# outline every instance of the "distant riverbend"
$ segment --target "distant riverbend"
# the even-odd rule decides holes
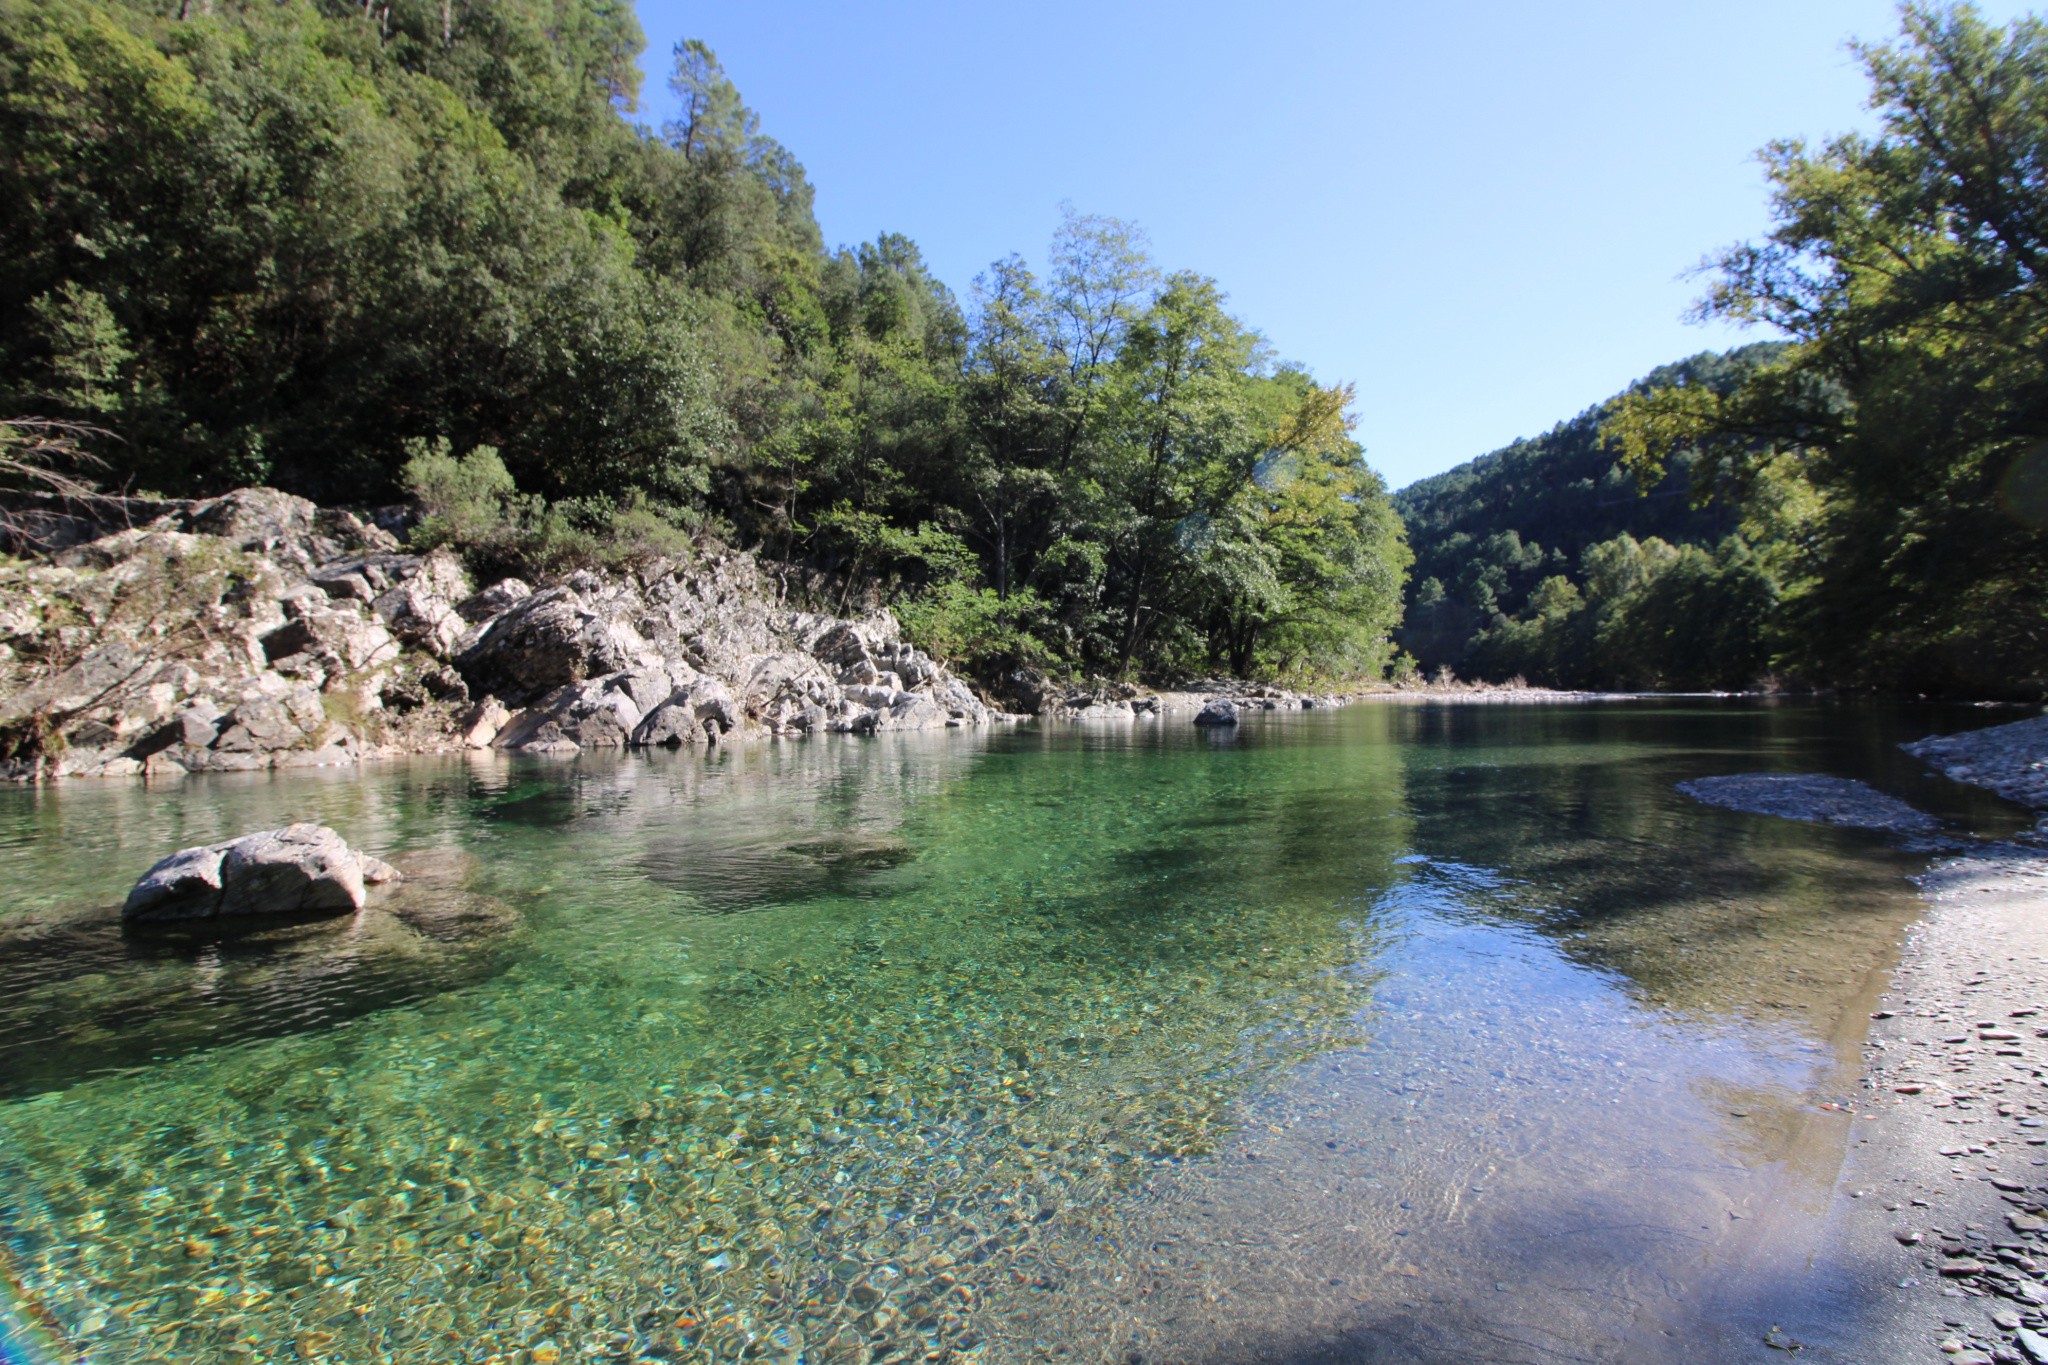
[[[1929,815],[1944,838],[2007,837],[2028,823],[2019,808],[1931,773],[1897,745],[1972,722],[1954,709],[1686,699],[1245,712],[1236,726],[1029,724],[556,757],[484,751],[351,768],[191,774],[173,787],[92,782],[0,791],[0,1279],[11,1288],[0,1343],[26,1361],[1037,1361],[1648,1361],[1772,1359],[1767,1312],[1810,1283],[1831,1296],[1800,1330],[1853,1347],[1862,1309],[1824,1252],[1837,1181],[1869,1105],[1859,1052],[1922,903],[1911,880],[1928,862],[1893,834],[1701,805],[1676,784],[1751,772],[1852,777]],[[406,871],[405,895],[334,921],[234,933],[124,934],[117,911],[131,882],[165,852],[298,821],[323,823]]]

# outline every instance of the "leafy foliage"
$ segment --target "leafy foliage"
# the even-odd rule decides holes
[[[1648,392],[1631,397],[1614,416],[1613,431],[1630,465],[1649,481],[1689,458],[1702,482],[1745,487],[1759,480],[1797,484],[1806,515],[1800,580],[1787,585],[1785,659],[1817,679],[1853,685],[2038,697],[2048,688],[2048,518],[2048,294],[2042,272],[2048,261],[2048,24],[2029,16],[1996,28],[1970,8],[1911,5],[1898,43],[1860,46],[1881,128],[1877,135],[1840,137],[1818,148],[1787,140],[1765,150],[1776,226],[1768,238],[1722,252],[1703,315],[1768,325],[1793,341],[1777,361],[1725,393]]]
[[[420,532],[497,566],[531,571],[684,553],[698,531],[735,538],[892,599],[938,648],[984,667],[1371,675],[1383,665],[1407,557],[1401,528],[1341,416],[1351,394],[1276,365],[1210,279],[1158,271],[1131,225],[1069,213],[1042,281],[1016,256],[990,266],[964,307],[900,234],[828,252],[812,215],[809,181],[702,41],[678,43],[669,80],[681,113],[659,131],[632,123],[641,33],[619,0],[0,0],[0,415],[78,423],[117,481],[188,495],[261,480],[329,502],[414,496],[428,513]]]
[[[1643,484],[1611,447],[1614,412],[1643,395],[1714,399],[1781,355],[1782,344],[1760,343],[1724,354],[1704,353],[1656,370],[1621,395],[1539,435],[1402,489],[1393,499],[1415,545],[1417,586],[1399,639],[1425,672],[1448,666],[1460,674],[1499,681],[1516,676],[1558,686],[1744,686],[1763,670],[1762,644],[1754,639],[1705,667],[1683,665],[1671,652],[1648,647],[1652,628],[1619,626],[1624,603],[1650,606],[1635,595],[1681,549],[1712,550],[1743,529],[1742,507],[1730,501],[1706,502],[1694,497],[1696,457],[1686,454]],[[1626,583],[1612,577],[1619,561],[1635,566]],[[1636,643],[1629,652],[1619,649],[1624,634]],[[1595,631],[1591,611],[1608,623]],[[1567,588],[1579,606],[1566,610]]]

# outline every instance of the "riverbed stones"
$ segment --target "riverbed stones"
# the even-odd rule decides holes
[[[1947,736],[1934,736],[1900,746],[1952,779],[1976,785],[2039,811],[2048,810],[2048,717],[2033,718]]]
[[[332,828],[309,823],[301,823],[220,843],[179,850],[152,866],[132,888],[123,906],[123,918],[131,922],[154,923],[275,915],[335,915],[355,912],[365,903],[365,884],[394,883],[400,875],[388,864],[352,849]]]

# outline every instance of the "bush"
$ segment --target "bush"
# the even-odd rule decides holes
[[[453,456],[446,439],[408,441],[403,480],[423,515],[411,537],[414,547],[448,546],[463,554],[482,575],[513,573],[544,579],[581,568],[627,568],[659,560],[687,558],[695,552],[694,530],[702,527],[685,513],[650,500],[636,489],[622,503],[601,497],[554,501],[518,491],[496,448],[479,445],[460,458]]]
[[[1019,667],[1046,665],[1054,658],[1033,630],[1050,616],[1046,604],[1034,592],[1020,589],[1003,602],[992,589],[976,589],[953,579],[897,604],[895,611],[908,637],[937,658],[977,676],[992,677]]]

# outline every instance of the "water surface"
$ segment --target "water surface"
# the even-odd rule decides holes
[[[1744,1286],[1796,1272],[1853,1127],[1856,1045],[1916,902],[1904,878],[1924,861],[1869,835],[1699,807],[1671,789],[1686,777],[1762,769],[1859,775],[1977,833],[2008,833],[2018,813],[1921,772],[1892,746],[1968,716],[1807,705],[1670,702],[1563,706],[1380,706],[1252,720],[1233,736],[1172,723],[810,741],[655,757],[420,760],[355,772],[217,775],[166,788],[93,783],[0,794],[0,1223],[20,1354],[105,1361],[1652,1360],[1708,1338],[1763,1353]],[[113,912],[130,881],[165,850],[309,818],[409,868],[406,892],[356,920],[235,937],[124,937]]]

